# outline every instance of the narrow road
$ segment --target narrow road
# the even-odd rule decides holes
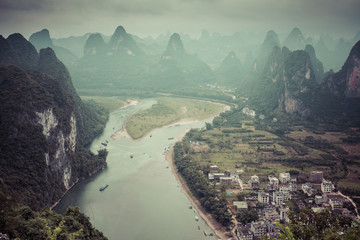
[[[343,196],[344,197],[349,200],[352,204],[354,206],[357,217],[358,218],[360,218],[359,215],[355,202],[349,197],[343,194],[339,191],[338,190],[339,195]]]

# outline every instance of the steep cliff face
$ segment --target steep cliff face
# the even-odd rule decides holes
[[[306,117],[310,115],[310,106],[313,92],[316,86],[315,78],[310,59],[308,53],[302,50],[292,52],[285,47],[282,50],[278,47],[274,47],[265,68],[258,86],[258,97],[264,99],[267,103],[268,108],[275,110],[277,109],[286,113],[293,114],[298,114],[302,117]]]
[[[355,44],[350,53],[345,63],[340,71],[334,74],[332,74],[325,78],[321,88],[323,92],[337,97],[349,99],[354,98],[360,98],[360,41]]]
[[[308,44],[309,45],[306,45],[304,50],[309,54],[310,59],[314,72],[316,80],[320,84],[324,76],[324,70],[322,62],[318,59],[316,55],[315,50],[312,45]]]
[[[73,88],[70,76],[64,65],[57,59],[51,48],[41,50],[36,63],[30,62],[27,66],[36,66],[31,70],[25,70],[20,68],[18,63],[14,65],[0,65],[0,99],[2,103],[0,107],[0,163],[2,167],[0,171],[0,176],[8,187],[12,196],[20,202],[31,206],[36,209],[45,206],[49,206],[55,203],[64,193],[68,189],[80,179],[103,167],[105,163],[106,153],[102,153],[102,156],[95,156],[85,149],[85,145],[98,133],[93,130],[96,126],[104,124],[97,117],[93,111],[85,107]],[[25,48],[28,44],[12,46],[13,41],[7,41],[8,45],[13,49]],[[20,63],[25,59],[37,59],[36,57],[30,58],[18,52]],[[1,64],[14,64],[7,58],[2,58]],[[30,55],[27,51],[22,51],[26,55]],[[22,41],[24,40],[17,36]]]
[[[279,101],[279,108],[284,110],[287,113],[297,113],[304,117],[309,116],[310,112],[310,106],[304,103],[311,100],[312,96],[312,92],[315,88],[315,77],[309,55],[304,51],[300,50],[298,51],[291,52],[284,62],[284,67],[283,69],[284,73],[283,77],[284,83],[284,90],[283,101]]]

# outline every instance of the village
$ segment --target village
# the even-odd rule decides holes
[[[315,212],[328,211],[332,214],[338,214],[360,219],[354,203],[347,197],[337,191],[331,181],[324,179],[324,175],[322,171],[312,171],[309,176],[303,173],[293,176],[286,172],[279,173],[279,176],[269,175],[267,181],[265,188],[260,189],[260,178],[254,174],[250,179],[242,180],[240,177],[242,171],[220,172],[218,166],[212,165],[208,174],[208,178],[209,182],[221,186],[225,186],[227,195],[236,192],[244,196],[242,201],[235,200],[229,203],[229,207],[235,216],[242,211],[256,208],[257,220],[246,223],[239,223],[236,227],[236,232],[239,239],[253,240],[260,239],[261,236],[267,235],[277,240],[281,231],[277,223],[284,225],[289,222],[288,211],[296,209],[300,210],[304,208],[311,209]]]

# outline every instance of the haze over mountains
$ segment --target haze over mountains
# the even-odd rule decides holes
[[[245,104],[264,114],[273,115],[284,113],[312,119],[320,118],[324,121],[358,115],[359,81],[359,43],[355,44],[350,51],[350,45],[358,36],[351,40],[340,39],[337,44],[328,37],[321,37],[315,47],[311,38],[305,38],[300,29],[294,27],[282,44],[276,32],[269,30],[262,43],[241,53],[239,58],[237,53],[247,37],[236,34],[232,36],[211,35],[205,30],[198,41],[187,36],[176,33],[156,39],[141,39],[126,32],[123,26],[118,26],[112,36],[105,37],[99,33],[89,34],[85,36],[62,39],[61,42],[76,49],[82,46],[82,54],[72,54],[70,50],[55,45],[47,29],[32,34],[29,42],[19,34],[12,34],[7,39],[0,37],[0,63],[18,66],[10,68],[3,66],[3,73],[16,79],[21,78],[38,86],[51,93],[53,85],[46,84],[47,74],[58,81],[53,82],[63,89],[66,102],[71,102],[67,111],[74,115],[65,116],[66,128],[62,130],[62,134],[72,134],[69,126],[75,122],[70,119],[76,119],[77,146],[85,146],[93,136],[87,129],[92,128],[94,135],[100,131],[99,119],[91,117],[92,121],[88,121],[86,116],[96,116],[84,106],[76,92],[78,91],[84,94],[150,96],[159,91],[196,97],[211,97],[231,101],[235,100],[220,88],[216,90],[215,86],[224,86],[231,89],[237,88],[236,96],[246,96],[249,100]],[[333,51],[327,51],[328,57],[337,55],[338,62],[341,56],[346,56],[342,63],[340,71],[324,72],[324,65],[331,64],[331,57],[321,61],[321,55],[325,53],[325,41],[331,47],[335,47]],[[211,67],[203,60],[202,56],[206,59],[216,59],[219,65]],[[77,177],[61,179],[66,189]],[[198,55],[190,52],[195,52],[195,47],[202,49],[208,48],[207,54]],[[35,107],[47,116],[50,112],[42,107]],[[59,107],[49,99],[45,101],[49,106],[54,105],[54,110]],[[58,193],[42,201],[52,201],[58,197]],[[70,71],[59,61],[57,56],[63,61]],[[58,120],[62,117],[51,112]],[[70,171],[70,159],[68,163],[67,171]],[[48,151],[50,163],[52,154]],[[76,107],[72,110],[71,103]]]
[[[312,95],[319,89],[325,89],[323,81],[325,75],[327,80],[342,67],[359,35],[355,35],[353,39],[341,39],[335,40],[329,36],[322,36],[317,40],[313,37],[304,35],[299,28],[294,28],[282,41],[275,31],[269,30],[262,41],[258,36],[236,33],[231,36],[222,36],[216,33],[212,34],[203,29],[200,39],[193,39],[186,35],[176,33],[160,36],[156,39],[148,38],[140,38],[130,34],[120,25],[114,32],[112,36],[105,36],[99,33],[89,34],[79,37],[74,37],[60,40],[78,52],[82,44],[82,54],[77,57],[65,48],[55,46],[47,30],[43,30],[32,35],[29,40],[38,48],[52,46],[69,69],[73,78],[75,86],[81,94],[115,95],[120,94],[150,95],[154,92],[161,91],[184,95],[199,96],[209,96],[209,85],[237,88],[239,93],[249,98],[255,109],[265,112],[270,112],[276,109],[283,112],[299,114],[304,117],[313,116],[314,110],[321,100]],[[219,98],[227,99],[225,95]],[[348,80],[342,80],[343,84]]]
[[[294,28],[282,41],[275,31],[269,30],[262,41],[250,34],[244,34],[236,33],[231,36],[222,36],[216,33],[212,34],[203,29],[200,39],[193,39],[186,35],[176,33],[160,36],[156,39],[148,38],[141,38],[127,33],[123,26],[118,26],[112,36],[105,36],[99,33],[88,34],[78,37],[63,38],[58,42],[73,49],[78,54],[72,54],[70,50],[55,45],[48,30],[44,29],[31,35],[29,39],[38,50],[45,47],[52,47],[56,54],[67,66],[73,78],[74,85],[81,94],[113,95],[125,94],[148,95],[158,91],[165,91],[177,94],[207,97],[209,85],[237,88],[239,93],[247,97],[254,103],[255,107],[262,111],[270,111],[277,109],[290,113],[297,113],[304,117],[312,115],[310,109],[317,104],[305,107],[303,101],[297,101],[304,95],[308,100],[314,90],[319,88],[324,89],[323,85],[324,75],[328,79],[342,67],[349,55],[351,49],[360,36],[356,34],[353,39],[341,39],[335,40],[329,36],[322,36],[317,40],[310,36],[305,37],[299,28]]]
[[[35,209],[53,205],[73,184],[105,166],[106,151],[100,151],[98,155],[93,155],[86,147],[102,130],[106,121],[101,110],[84,104],[78,94],[89,95],[145,97],[154,96],[160,93],[225,101],[237,106],[231,110],[240,112],[243,107],[249,107],[269,119],[278,118],[286,124],[287,118],[353,126],[360,126],[360,48],[359,33],[352,39],[333,40],[330,36],[322,36],[316,41],[311,37],[304,35],[299,28],[294,28],[284,40],[280,39],[277,33],[271,30],[261,38],[237,33],[230,36],[222,36],[204,31],[198,40],[176,33],[160,36],[156,39],[138,37],[130,34],[120,25],[110,37],[95,33],[58,40],[51,39],[49,30],[44,29],[31,35],[28,42],[19,32],[6,37],[0,36],[0,65],[1,105],[0,109],[1,135],[1,162],[0,177],[9,189],[6,194]]]

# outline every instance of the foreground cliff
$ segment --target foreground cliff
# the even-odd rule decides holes
[[[40,50],[40,55],[30,43],[19,34],[14,34],[5,39],[0,35],[0,102],[0,161],[0,177],[4,182],[7,190],[5,193],[19,203],[28,205],[34,209],[39,209],[45,206],[52,206],[72,186],[81,179],[87,177],[105,166],[106,151],[101,152],[96,156],[85,148],[97,134],[101,132],[105,122],[92,110],[83,104],[72,85],[70,76],[66,68],[57,58],[53,50],[49,48]]]

